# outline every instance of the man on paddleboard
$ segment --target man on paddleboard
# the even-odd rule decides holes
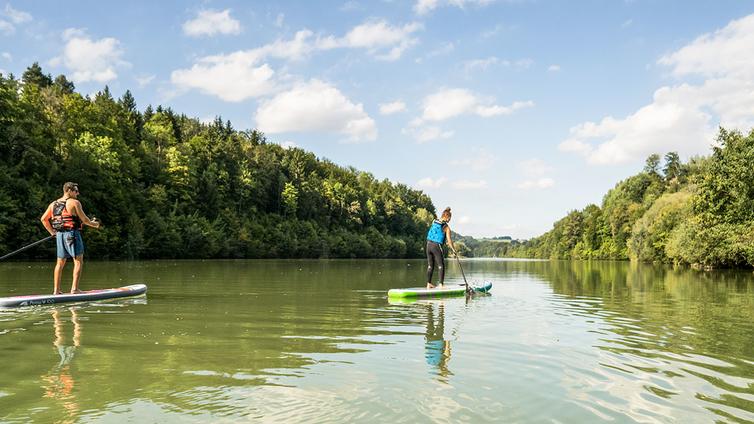
[[[456,253],[451,237],[450,229],[448,223],[451,219],[451,210],[448,206],[443,212],[440,219],[435,219],[432,224],[428,232],[426,250],[428,264],[427,271],[427,289],[436,288],[432,283],[432,277],[435,266],[437,267],[439,275],[439,286],[443,287],[445,273],[443,245],[446,241],[451,250]]]
[[[84,225],[96,228],[100,228],[100,223],[95,219],[90,220],[84,212],[81,203],[77,198],[79,194],[79,188],[77,183],[67,182],[63,186],[63,196],[50,204],[40,219],[45,228],[52,235],[56,235],[57,245],[57,260],[54,275],[54,294],[61,294],[60,283],[62,272],[68,258],[72,258],[74,262],[73,276],[71,289],[71,293],[81,293],[78,287],[83,264],[84,246],[81,231]]]

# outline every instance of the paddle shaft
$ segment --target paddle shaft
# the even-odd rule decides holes
[[[0,260],[3,260],[16,254],[42,243],[55,237],[54,235],[50,235],[50,236],[32,243],[17,250],[0,257]]]
[[[468,283],[466,279],[465,274],[462,267],[460,260],[457,254],[457,253],[454,252],[454,256],[455,256],[460,269],[463,277],[466,288],[466,291],[469,292],[470,290]]]

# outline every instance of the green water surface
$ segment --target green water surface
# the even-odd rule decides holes
[[[144,282],[150,287],[147,296],[139,298],[0,311],[0,422],[407,422],[519,422],[523,423],[654,422],[754,422],[754,275],[750,270],[706,272],[618,262],[565,262],[469,260],[462,265],[469,281],[493,281],[491,295],[395,303],[387,301],[388,288],[420,286],[425,270],[423,261],[391,260],[90,262],[86,264],[81,289],[106,288]],[[0,296],[50,292],[52,263],[7,263],[0,265]],[[457,264],[448,265],[448,283],[462,282]],[[63,287],[70,286],[70,268]]]

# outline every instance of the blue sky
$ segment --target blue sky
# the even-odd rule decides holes
[[[239,129],[260,128],[272,142],[304,148],[323,158],[421,189],[431,196],[437,208],[453,207],[453,230],[467,235],[527,238],[541,234],[569,211],[597,202],[618,181],[641,170],[646,155],[677,150],[683,158],[708,153],[718,124],[749,130],[754,124],[754,3],[745,1],[658,1],[396,0],[392,1],[272,2],[218,1],[188,2],[59,2],[45,1],[0,3],[0,72],[19,75],[35,60],[50,74],[65,73],[81,93],[95,93],[107,84],[116,97],[130,88],[140,108],[160,104],[206,121],[220,115]]]

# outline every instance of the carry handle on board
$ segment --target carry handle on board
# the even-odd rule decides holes
[[[17,250],[0,257],[0,260],[3,260],[16,254],[42,243],[55,237],[54,235],[50,235],[50,236],[32,243]]]

